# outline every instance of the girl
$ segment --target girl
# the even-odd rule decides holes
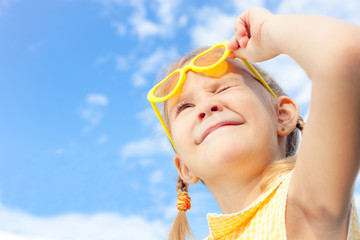
[[[190,199],[187,195],[187,187],[201,180],[211,191],[222,210],[222,214],[208,214],[210,230],[209,239],[360,239],[359,226],[352,198],[355,180],[359,169],[360,155],[360,31],[358,27],[342,21],[322,16],[288,15],[275,15],[262,8],[253,8],[240,15],[235,22],[235,34],[228,44],[220,44],[206,51],[201,49],[173,65],[168,76],[150,91],[148,97],[165,128],[176,152],[174,159],[179,175],[177,188],[179,213],[174,223],[168,239],[185,239],[189,234],[185,213],[190,207]],[[302,67],[313,82],[312,87],[311,112],[303,132],[302,141],[295,160],[294,155],[297,143],[296,128],[303,129],[297,105],[283,93],[271,77],[255,66],[258,72],[241,57],[256,62],[268,60],[282,53],[289,55]],[[155,102],[164,102],[164,121],[156,107]]]

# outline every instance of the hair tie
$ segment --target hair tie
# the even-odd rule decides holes
[[[185,211],[189,210],[191,207],[190,200],[192,199],[189,197],[187,192],[183,192],[177,196],[178,200],[176,204],[178,210]]]

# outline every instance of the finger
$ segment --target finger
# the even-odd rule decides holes
[[[239,48],[240,47],[239,43],[235,37],[234,35],[229,42],[227,46],[230,51],[233,51]]]
[[[239,40],[239,44],[241,48],[246,48],[248,43],[249,39],[248,37],[243,37]]]
[[[238,49],[232,52],[231,57],[233,59],[237,57],[240,58],[245,58],[244,53],[245,49],[241,48]]]
[[[236,21],[235,24],[235,35],[237,39],[241,39],[239,38],[247,36],[247,32],[246,25],[245,25],[241,22]]]
[[[237,56],[232,52],[231,51],[228,57],[232,59],[235,59]]]

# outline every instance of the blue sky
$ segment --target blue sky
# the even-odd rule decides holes
[[[172,162],[172,149],[145,96],[162,66],[197,46],[213,44],[231,38],[234,18],[250,6],[264,6],[276,13],[316,13],[340,18],[360,25],[360,2],[356,0],[305,1],[291,0],[282,1],[264,0],[249,1],[235,0],[224,1],[114,0],[0,0],[0,238],[10,240],[109,239],[164,239],[176,212],[176,193],[175,189],[177,174]],[[291,97],[297,101],[302,115],[307,116],[311,84],[300,68],[285,55],[261,65],[276,77]],[[188,215],[196,237],[200,239],[208,234],[206,212],[220,212],[213,198],[204,186],[200,184],[190,188],[192,207]],[[360,203],[360,181],[357,181],[355,200]]]

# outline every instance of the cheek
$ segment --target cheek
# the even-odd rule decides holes
[[[178,151],[180,151],[188,145],[187,143],[190,141],[190,135],[191,137],[189,126],[189,122],[184,119],[178,119],[172,123],[170,131],[175,145]]]

